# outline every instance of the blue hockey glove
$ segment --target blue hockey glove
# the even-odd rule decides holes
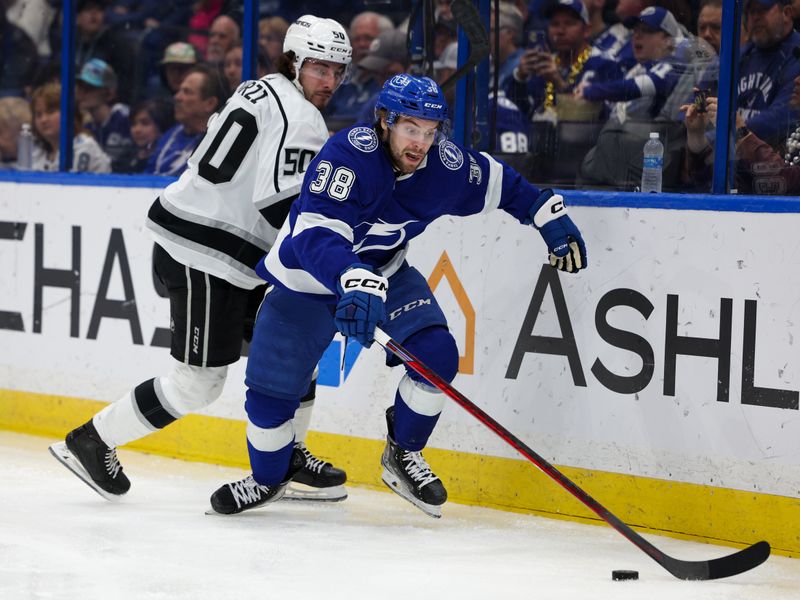
[[[579,230],[568,215],[563,197],[549,189],[544,189],[536,203],[531,209],[531,217],[533,225],[541,234],[548,248],[550,265],[560,270],[573,273],[587,267],[587,255],[585,245]]]
[[[369,348],[373,342],[375,327],[386,319],[385,303],[388,284],[387,278],[375,273],[369,265],[361,264],[353,264],[341,273],[338,285],[339,298],[334,317],[335,324],[340,333],[345,336],[354,338],[365,347]]]

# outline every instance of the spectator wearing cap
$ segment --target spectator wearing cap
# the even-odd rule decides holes
[[[166,132],[161,138],[146,168],[146,172],[159,175],[178,176],[185,170],[187,161],[205,133],[209,118],[228,99],[224,84],[217,70],[210,66],[200,64],[193,67],[186,75],[174,99],[174,114],[177,124]]]
[[[191,44],[184,42],[176,42],[171,44],[165,49],[163,57],[160,61],[160,80],[163,87],[169,95],[174,95],[178,90],[183,79],[191,68],[198,63],[197,53]]]
[[[654,5],[656,0],[619,0],[614,10],[614,14],[620,21],[611,25],[595,36],[591,43],[593,54],[600,54],[619,63],[624,73],[636,64],[631,43],[631,31],[623,24],[626,19],[637,17],[643,10]]]
[[[506,89],[524,51],[522,47],[523,27],[523,17],[521,11],[513,5],[506,2],[499,2],[499,31],[495,32],[494,25],[495,19],[490,17],[490,52],[494,52],[496,46],[499,46],[499,52],[496,61],[499,65],[498,85],[499,89]],[[494,67],[495,61],[490,63]]]
[[[671,58],[681,34],[677,21],[668,10],[658,7],[650,7],[643,10],[638,17],[627,19],[624,24],[632,30],[631,44],[637,64],[620,79],[605,82],[593,81],[576,89],[576,96],[592,101],[602,101],[613,103],[612,116],[622,124],[629,118],[649,120],[657,115],[675,86],[683,70]]]
[[[524,112],[536,120],[557,120],[559,96],[566,97],[565,104],[572,103],[572,91],[593,82],[605,82],[621,77],[621,72],[617,64],[600,55],[592,55],[587,39],[589,22],[587,9],[580,0],[559,0],[550,4],[545,12],[548,18],[547,38],[550,48],[532,47],[523,53],[506,90],[508,97]]]
[[[791,0],[750,0],[745,4],[744,13],[749,39],[742,52],[739,65],[738,108],[748,128],[761,139],[774,146],[781,142],[794,129],[793,124],[800,119],[800,111],[789,103],[792,93],[794,79],[800,75],[800,61],[793,55],[793,50],[800,45],[800,33],[793,30]]]
[[[381,87],[385,81],[395,75],[406,72],[409,64],[407,45],[407,36],[402,30],[394,29],[380,34],[372,43],[369,53],[357,64],[358,68],[364,72]],[[378,89],[363,105],[362,110],[357,117],[357,121],[372,122],[374,118],[374,107],[380,93]]]
[[[118,80],[111,66],[100,59],[91,59],[82,68],[76,79],[75,97],[78,109],[87,116],[86,127],[112,161],[118,160],[132,146],[129,121],[129,107],[121,103],[113,103]]]

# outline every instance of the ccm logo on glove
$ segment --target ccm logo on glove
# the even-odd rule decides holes
[[[385,292],[388,288],[385,282],[380,280],[367,278],[361,279],[354,278],[356,279],[348,279],[344,281],[342,286],[344,290],[349,291],[359,288],[366,291],[372,289],[381,292]]]
[[[344,293],[360,291],[378,296],[385,301],[388,288],[388,284],[387,279],[374,273],[367,269],[359,267],[355,267],[345,271],[340,277],[339,283]]]

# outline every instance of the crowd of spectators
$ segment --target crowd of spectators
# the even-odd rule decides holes
[[[642,148],[651,131],[658,131],[665,146],[664,189],[709,191],[721,40],[722,0],[497,0],[498,24],[490,18],[491,71],[497,70],[497,85],[489,90],[491,151],[510,159],[532,180],[566,186],[636,189],[641,175]],[[204,133],[207,121],[242,80],[242,0],[76,0],[74,170],[178,175]],[[748,144],[736,146],[741,189],[776,193],[794,187],[775,183],[776,159],[792,162],[786,146],[800,120],[800,102],[789,102],[800,73],[800,32],[800,3],[789,0],[744,0],[737,104],[738,136]],[[57,169],[60,120],[61,3],[56,0],[0,0],[0,168],[14,167],[17,135],[24,123],[31,123],[35,141],[34,169]],[[261,0],[256,75],[273,74],[289,22],[305,12],[336,19],[347,28],[354,52],[349,78],[337,91],[324,114],[332,132],[357,121],[371,121],[375,95],[388,77],[413,67],[408,51],[408,15],[402,2],[369,3]],[[457,68],[457,29],[448,0],[434,0],[432,77],[443,83]],[[706,112],[692,101],[697,96],[709,99]],[[772,179],[745,176],[766,171]],[[455,87],[446,90],[452,104]]]

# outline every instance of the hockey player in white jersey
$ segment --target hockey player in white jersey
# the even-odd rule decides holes
[[[279,499],[304,462],[294,446],[293,414],[310,380],[317,362],[337,331],[369,347],[377,324],[444,379],[451,381],[457,373],[458,351],[444,315],[424,277],[405,261],[409,241],[422,233],[431,222],[444,215],[467,216],[499,209],[539,231],[547,246],[551,266],[572,274],[587,266],[584,239],[568,214],[562,196],[529,184],[514,170],[484,153],[467,150],[441,136],[448,112],[443,92],[432,79],[403,74],[387,80],[377,99],[374,124],[359,124],[333,135],[310,165],[298,200],[294,203],[271,251],[258,266],[256,272],[274,285],[258,312],[247,368],[247,440],[253,474],[242,480],[221,486],[210,498],[213,511],[232,515]],[[406,369],[387,414],[388,438],[382,458],[383,480],[391,489],[432,517],[439,517],[447,495],[443,482],[433,473],[422,455],[444,404],[444,395],[412,369]],[[387,365],[400,365],[394,357],[387,355]]]
[[[147,225],[155,238],[154,270],[170,294],[171,355],[175,360],[168,374],[145,381],[66,436],[66,441],[50,447],[54,456],[100,494],[109,499],[126,493],[131,485],[118,460],[115,447],[134,441],[166,426],[185,415],[203,409],[219,397],[226,379],[227,366],[240,358],[243,339],[250,340],[256,312],[264,296],[265,282],[255,272],[256,264],[271,247],[293,201],[297,197],[305,170],[329,136],[321,111],[346,76],[353,51],[343,27],[335,21],[307,15],[298,19],[287,31],[277,73],[242,83],[220,112],[212,117],[206,134],[179,180],[167,187],[149,210]],[[304,443],[313,405],[315,384],[312,380],[294,414],[295,446],[304,463],[294,481],[310,487],[298,489],[296,498],[344,500],[346,473],[310,453]]]

